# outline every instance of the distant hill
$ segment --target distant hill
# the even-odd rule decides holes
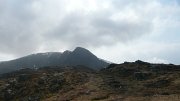
[[[58,52],[54,52],[40,53],[29,55],[24,57],[9,61],[5,62],[1,62],[0,65],[0,73],[5,73],[20,69],[25,68],[37,68],[47,66],[63,66],[67,65],[72,66],[79,65],[83,65],[90,68],[97,70],[98,70],[107,66],[108,64],[108,63],[97,57],[88,50],[80,47],[78,47],[73,51],[67,51],[69,50],[62,52],[64,53]]]

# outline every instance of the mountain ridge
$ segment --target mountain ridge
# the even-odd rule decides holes
[[[80,47],[78,47],[71,51],[67,50],[63,52],[53,52],[39,53],[28,55],[23,57],[8,61],[0,63],[0,73],[4,73],[9,72],[23,68],[43,67],[47,66],[51,66],[68,65],[74,66],[77,65],[83,65],[93,69],[98,70],[107,66],[109,63],[106,62],[102,60],[97,57],[92,53],[88,50],[84,48]]]

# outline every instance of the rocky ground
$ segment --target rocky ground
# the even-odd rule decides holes
[[[35,70],[31,69],[23,69],[12,73],[4,74],[0,76],[0,101],[180,101],[180,66],[175,65],[171,64],[152,64],[140,61],[134,62],[126,62],[122,64],[112,64],[108,67],[103,69],[99,71],[95,71],[86,67],[81,66],[71,67],[46,67]]]

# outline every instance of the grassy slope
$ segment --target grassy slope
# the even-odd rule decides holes
[[[80,67],[75,69],[69,68],[64,69],[54,68],[49,68],[41,69],[37,71],[31,70],[21,71],[7,75],[0,79],[0,101],[17,101],[21,100],[26,101],[29,97],[34,98],[38,97],[38,100],[45,101],[180,101],[180,71],[176,70],[171,70],[160,72],[152,72],[149,68],[149,64],[137,64],[131,63],[129,64],[124,64],[113,66],[103,70],[96,72],[90,69],[84,69]],[[139,73],[151,74],[140,77],[139,81],[135,76],[135,72]],[[12,99],[4,99],[4,94],[6,94],[9,89],[13,91],[7,97]],[[27,78],[23,79],[21,77],[22,74],[26,74]],[[15,78],[16,82],[12,82]],[[148,78],[145,77],[148,76]]]

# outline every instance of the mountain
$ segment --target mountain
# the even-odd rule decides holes
[[[98,71],[96,71],[90,68],[78,65],[79,66],[55,66],[43,67],[36,70],[34,69],[28,69],[28,68],[0,75],[0,101],[180,101],[180,66],[171,64],[153,64],[145,62],[139,60],[134,62],[125,62],[121,64],[110,64],[109,66]]]
[[[78,47],[73,51],[67,51],[69,50],[62,52],[64,53],[59,52],[55,52],[39,53],[30,55],[20,58],[13,60],[0,63],[0,73],[4,73],[9,72],[16,70],[18,70],[24,68],[36,68],[48,66],[61,66],[68,65],[72,66],[79,65],[83,65],[90,68],[97,70],[98,70],[107,66],[108,64],[108,63],[97,57],[88,50],[80,47]]]

